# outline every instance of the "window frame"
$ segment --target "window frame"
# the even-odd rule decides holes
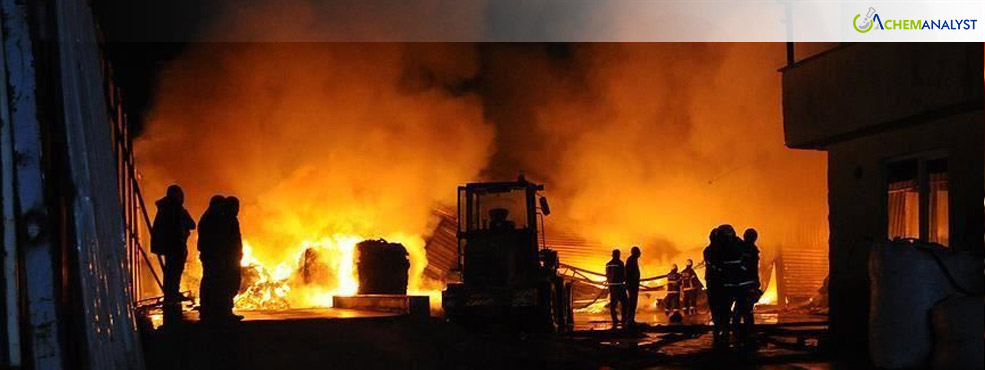
[[[917,165],[917,176],[916,181],[918,194],[918,218],[919,222],[918,233],[920,241],[927,242],[931,241],[930,234],[930,174],[927,163],[943,159],[947,165],[945,173],[947,181],[948,196],[947,200],[948,216],[948,235],[951,235],[951,217],[950,213],[953,209],[953,200],[951,188],[952,183],[950,157],[945,150],[935,150],[894,157],[884,160],[882,164],[883,174],[882,178],[884,223],[883,231],[888,239],[892,237],[889,233],[890,218],[889,209],[889,187],[891,183],[889,179],[889,169],[892,165],[908,161],[915,161]],[[950,240],[946,246],[950,247]]]

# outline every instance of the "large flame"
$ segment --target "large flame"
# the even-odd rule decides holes
[[[357,293],[358,285],[355,269],[355,246],[362,238],[345,235],[336,235],[313,241],[305,241],[298,246],[299,252],[294,262],[281,262],[272,267],[259,260],[253,253],[253,247],[248,241],[244,241],[244,254],[241,265],[247,273],[248,280],[235,299],[235,306],[239,309],[282,309],[292,307],[331,307],[332,295],[351,295]],[[307,271],[312,268],[326,268],[331,274],[331,280],[309,281]],[[315,254],[327,256],[320,261],[313,261],[305,257]]]
[[[429,52],[400,45],[282,45],[234,45],[205,45],[174,64],[164,78],[147,128],[137,142],[137,156],[147,194],[161,195],[169,182],[183,185],[190,213],[200,215],[212,194],[237,195],[242,201],[240,220],[244,239],[244,289],[235,302],[239,308],[268,308],[329,306],[332,295],[356,293],[354,245],[362,240],[383,238],[406,246],[411,264],[408,288],[426,292],[442,286],[421,277],[427,264],[423,243],[439,220],[433,213],[436,206],[454,204],[456,186],[476,177],[489,155],[493,135],[475,95],[449,91],[475,70],[470,59],[456,61],[458,46],[430,46]],[[201,265],[191,263],[183,282],[186,289],[197,291]],[[214,69],[214,62],[225,65],[221,72]],[[194,237],[188,245],[194,251]]]
[[[697,264],[711,228],[725,222],[759,229],[764,254],[774,250],[802,228],[825,229],[824,154],[791,151],[783,147],[778,66],[782,64],[782,45],[562,45],[542,46],[443,44],[198,44],[165,71],[148,124],[136,145],[146,194],[161,195],[170,182],[185,186],[190,212],[200,215],[212,194],[238,195],[241,199],[243,235],[248,241],[246,290],[236,300],[240,308],[325,306],[332,295],[354,293],[352,245],[361,240],[383,238],[405,244],[411,256],[410,290],[429,292],[442,286],[421,278],[426,264],[424,241],[435,228],[435,207],[455,207],[455,187],[470,180],[506,180],[522,170],[531,179],[546,183],[554,212],[547,222],[547,233],[565,232],[604,247],[561,254],[562,262],[600,271],[613,247],[642,246],[644,275],[658,275],[689,257]],[[198,265],[190,266],[185,289],[197,289]],[[307,271],[315,257],[320,274]]]

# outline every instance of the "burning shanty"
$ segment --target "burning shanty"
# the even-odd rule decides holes
[[[209,41],[329,41],[335,34],[313,26],[327,23],[360,33],[367,9],[302,0],[258,1],[194,16],[194,33],[175,43],[128,42],[127,35],[149,27],[133,24],[134,5],[69,0],[54,2],[3,1],[2,180],[3,244],[0,368],[152,368],[710,368],[778,366],[877,368],[981,368],[982,251],[983,91],[981,44],[812,44],[213,42]],[[491,5],[455,13],[469,20],[500,12]],[[393,16],[388,25],[428,33],[425,26]],[[384,26],[367,41],[391,40]]]

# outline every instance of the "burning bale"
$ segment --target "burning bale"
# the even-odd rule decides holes
[[[234,306],[240,309],[285,309],[290,308],[290,304],[286,296],[290,290],[287,279],[274,276],[262,266],[255,264],[251,264],[246,266],[241,267],[242,273],[242,279],[238,294],[234,300]]]
[[[299,268],[297,272],[297,278],[300,279],[299,283],[308,284],[316,284],[327,281],[334,278],[334,272],[329,264],[330,261],[325,261],[326,257],[316,248],[306,248],[299,261]]]
[[[408,278],[408,272],[410,265],[406,248],[401,243],[391,243],[381,239],[376,240],[367,240],[357,244],[358,264],[359,294],[399,294],[403,295],[407,294]]]

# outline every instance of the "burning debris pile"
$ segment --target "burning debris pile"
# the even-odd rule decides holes
[[[355,293],[357,288],[353,266],[353,253],[356,243],[360,238],[345,236],[336,236],[313,242],[306,242],[302,244],[300,253],[293,264],[283,262],[270,269],[253,255],[253,248],[248,242],[244,242],[244,257],[241,263],[244,278],[235,301],[236,309],[286,309],[292,307],[331,306],[331,295],[350,295]]]

